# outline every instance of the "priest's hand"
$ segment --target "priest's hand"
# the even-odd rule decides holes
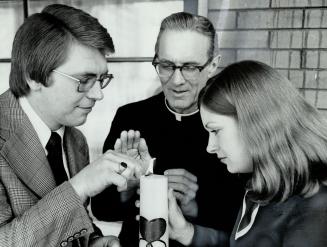
[[[198,206],[195,200],[197,191],[199,187],[197,183],[197,177],[191,173],[184,169],[167,169],[164,173],[168,178],[168,187],[172,189],[175,196],[180,206],[182,211],[185,216],[193,217],[197,217],[198,213]]]
[[[146,143],[145,139],[140,137],[140,133],[139,131],[129,130],[128,132],[126,131],[122,131],[120,137],[116,141],[114,146],[114,150],[121,153],[126,154],[132,158],[141,162],[141,164],[144,174],[147,169],[149,164],[150,164],[151,157],[149,153],[148,147]]]
[[[128,130],[130,131],[122,131],[120,137],[116,141],[114,148],[117,152],[127,155],[135,160],[139,161],[142,168],[142,174],[144,174],[147,169],[151,159],[145,139],[140,137],[140,131]],[[136,193],[136,189],[139,188],[139,179],[129,179],[126,185],[122,186],[118,186],[117,189],[120,193],[121,202],[125,202],[129,200]]]

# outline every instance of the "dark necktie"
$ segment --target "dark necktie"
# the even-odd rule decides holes
[[[56,183],[56,185],[59,185],[65,181],[68,180],[67,174],[64,168],[62,153],[61,138],[59,134],[55,132],[51,132],[51,136],[46,146],[46,148],[48,152],[47,158],[53,173]],[[80,246],[79,241],[76,239],[72,241],[72,247],[76,247]]]
[[[67,175],[65,171],[62,157],[62,153],[61,138],[59,134],[55,132],[52,132],[49,140],[46,146],[46,148],[48,152],[47,158],[53,173],[56,183],[56,185],[59,185],[68,179]]]

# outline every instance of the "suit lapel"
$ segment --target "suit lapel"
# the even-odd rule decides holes
[[[44,150],[35,130],[20,106],[17,100],[10,92],[6,92],[5,98],[0,101],[4,104],[0,106],[3,116],[0,112],[0,119],[3,123],[0,130],[0,137],[3,136],[7,140],[0,151],[1,155],[5,158],[20,179],[28,188],[41,198],[55,188],[56,186],[52,171],[46,157]],[[84,136],[76,129],[70,127],[66,127],[64,137],[64,149],[71,178],[89,163],[88,148]]]
[[[85,140],[81,133],[77,130],[73,128],[69,127],[65,127],[64,142],[64,148],[66,156],[68,166],[70,174],[70,177],[72,177],[82,169],[89,163],[88,148]]]
[[[8,118],[10,123],[15,123],[9,128],[10,136],[4,144],[1,150],[1,154],[7,161],[20,179],[27,187],[40,197],[42,197],[52,190],[56,186],[54,178],[43,148],[35,131],[27,117],[19,105],[19,104],[12,94],[9,98],[11,107]]]

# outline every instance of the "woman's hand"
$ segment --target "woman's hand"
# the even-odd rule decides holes
[[[194,234],[194,226],[184,218],[183,214],[179,206],[178,205],[172,189],[169,189],[168,193],[169,213],[169,236],[170,238],[175,240],[186,246],[191,244],[192,239]]]

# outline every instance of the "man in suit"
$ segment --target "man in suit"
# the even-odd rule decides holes
[[[192,222],[207,227],[206,231],[212,235],[205,241],[205,246],[214,246],[223,237],[231,232],[244,192],[241,181],[236,176],[229,174],[224,165],[217,161],[216,157],[206,152],[208,134],[203,128],[198,108],[197,101],[200,90],[205,86],[207,80],[216,73],[220,57],[217,50],[216,32],[211,22],[204,17],[182,12],[170,15],[162,21],[155,48],[155,54],[152,64],[156,70],[162,85],[163,92],[145,100],[120,107],[117,111],[103,149],[105,151],[114,147],[124,153],[136,154],[139,158],[146,158],[148,152],[157,160],[154,172],[160,174],[165,174],[168,178],[170,188],[172,188],[184,215]],[[108,221],[117,220],[124,220],[120,238],[122,246],[136,246],[138,242],[138,222],[134,219],[138,212],[134,204],[138,197],[136,193],[137,186],[129,186],[127,190],[119,193],[112,186],[91,200],[94,215],[99,219]],[[219,200],[212,201],[212,194],[219,195]],[[176,242],[170,242],[169,246],[181,246]]]
[[[86,209],[89,199],[110,185],[124,186],[129,178],[140,175],[139,165],[126,156],[109,151],[89,165],[89,156],[87,143],[81,132],[73,127],[83,124],[95,103],[103,98],[102,89],[109,83],[113,76],[108,71],[105,55],[114,52],[114,46],[111,38],[106,29],[99,24],[98,20],[83,11],[64,5],[55,4],[47,7],[41,12],[28,17],[16,33],[12,50],[12,63],[10,75],[10,89],[0,96],[0,247],[13,246],[119,246],[118,238],[111,236],[104,237],[94,227]]]

